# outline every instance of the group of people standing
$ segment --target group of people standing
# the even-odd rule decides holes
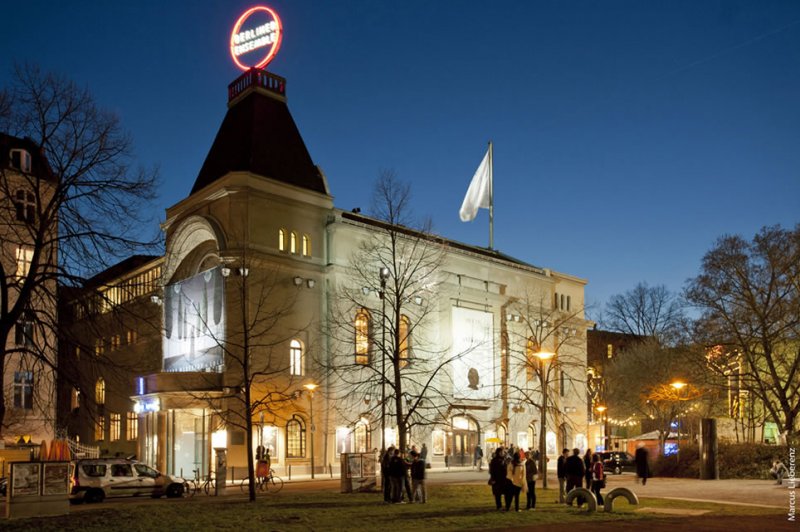
[[[592,453],[592,449],[587,449],[586,453],[581,457],[579,448],[572,449],[572,455],[566,447],[557,461],[557,474],[559,485],[559,503],[566,503],[566,494],[574,488],[584,487],[594,493],[598,503],[602,505],[604,501],[601,491],[605,486],[605,475],[603,463],[601,457],[598,453]],[[583,504],[583,498],[578,498],[578,506]]]
[[[381,458],[381,467],[384,499],[385,503],[405,503],[403,495],[406,495],[409,503],[427,503],[427,495],[425,483],[427,448],[424,444],[419,452],[414,445],[404,453],[400,449],[390,446]]]
[[[538,467],[536,461],[538,454],[534,451],[525,452],[512,446],[507,450],[501,446],[496,449],[489,463],[489,485],[491,485],[497,510],[509,511],[513,501],[516,512],[521,512],[519,502],[521,492],[526,495],[526,510],[533,511],[536,505],[536,495],[535,486],[538,475]],[[502,504],[504,498],[505,505]]]

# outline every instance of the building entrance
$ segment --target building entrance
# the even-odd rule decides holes
[[[448,447],[446,459],[449,466],[469,466],[473,465],[473,457],[474,451],[480,440],[480,434],[478,426],[474,419],[464,416],[457,416],[452,419],[452,436],[448,438]]]

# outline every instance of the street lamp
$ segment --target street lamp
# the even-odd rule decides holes
[[[303,385],[309,393],[310,416],[311,434],[310,444],[311,462],[311,479],[315,479],[315,465],[314,442],[315,430],[313,414],[313,398],[314,392],[318,385],[312,382],[310,382]]]
[[[545,374],[546,363],[555,357],[555,353],[541,350],[533,353],[540,361],[540,387],[542,395],[542,405],[540,425],[540,440],[539,444],[541,468],[543,479],[542,485],[543,489],[547,489],[547,453],[546,449],[547,407],[547,381]]]
[[[386,378],[385,335],[385,312],[386,300],[385,296],[387,280],[389,277],[389,268],[382,266],[379,271],[380,285],[379,296],[382,302],[381,329],[382,336],[381,341],[381,420],[381,452],[384,453],[386,449],[385,442],[386,386]]]
[[[604,405],[600,405],[594,408],[603,416],[603,432],[604,450],[609,452],[609,445],[610,441],[609,434],[608,419],[607,412],[608,408]]]

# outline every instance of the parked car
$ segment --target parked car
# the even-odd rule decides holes
[[[185,489],[185,480],[179,477],[163,474],[148,466],[133,460],[117,458],[113,459],[87,459],[71,462],[70,488],[70,501],[76,503],[85,502],[101,502],[107,497],[134,496],[145,495],[157,498],[165,495],[170,498],[183,496]]]
[[[607,473],[620,474],[624,471],[635,471],[635,464],[633,456],[626,452],[613,451],[615,452],[604,451],[600,453],[604,468]]]

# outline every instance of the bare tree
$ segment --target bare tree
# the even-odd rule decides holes
[[[630,345],[623,355],[617,357],[607,366],[605,379],[606,395],[610,408],[619,413],[646,421],[642,426],[651,425],[659,432],[659,444],[663,454],[664,444],[671,430],[671,424],[680,416],[685,416],[691,409],[709,390],[704,386],[705,379],[702,375],[703,368],[690,362],[697,357],[692,351],[685,348],[666,348],[654,339]]]
[[[20,268],[20,257],[5,257],[0,263],[0,343],[4,348],[0,381],[4,376],[8,357],[20,354],[39,365],[55,371],[56,315],[56,286],[78,284],[90,273],[102,270],[118,258],[155,244],[141,235],[143,220],[150,211],[148,203],[155,193],[155,172],[133,169],[132,143],[114,115],[99,109],[89,92],[63,77],[43,73],[37,67],[26,66],[16,68],[12,84],[0,93],[0,129],[31,144],[36,157],[41,156],[47,161],[33,172],[15,172],[0,168],[0,195],[3,212],[0,221],[4,244],[24,251],[24,268]],[[21,321],[34,323],[35,339],[19,348],[7,349],[10,334]],[[4,396],[0,396],[0,419],[5,423],[7,410]],[[25,200],[24,215],[19,217],[19,197]]]
[[[578,393],[584,395],[583,385],[586,373],[584,322],[581,316],[583,309],[562,310],[553,306],[550,291],[545,292],[531,288],[520,298],[512,299],[505,312],[515,317],[506,328],[508,339],[508,363],[511,367],[506,369],[509,395],[518,397],[521,401],[535,406],[539,411],[539,430],[540,470],[545,472],[547,467],[546,438],[548,419],[554,428],[570,422],[564,415],[560,403],[563,396]],[[547,488],[547,478],[543,475],[543,487]]]
[[[440,422],[450,404],[446,389],[448,365],[460,355],[434,349],[436,332],[430,329],[431,319],[437,308],[435,296],[443,278],[441,270],[446,254],[444,243],[432,235],[428,221],[413,228],[410,188],[385,171],[376,183],[373,201],[373,219],[361,218],[369,227],[363,240],[352,256],[335,289],[336,306],[332,308],[327,333],[337,346],[328,361],[322,362],[330,374],[331,392],[347,398],[337,404],[341,416],[352,421],[366,414],[374,419],[392,417],[398,428],[398,445],[403,449],[407,445],[409,428]]]
[[[781,428],[783,440],[797,436],[800,411],[800,224],[793,229],[784,229],[779,226],[763,227],[751,242],[740,236],[723,236],[703,258],[700,274],[688,282],[686,298],[702,312],[694,332],[699,342],[709,347],[709,366],[737,383],[760,401],[769,416]]]
[[[605,307],[605,311],[603,315],[603,327],[609,330],[629,334],[652,337],[667,345],[676,345],[685,334],[687,322],[682,303],[678,295],[671,292],[663,285],[649,287],[647,283],[639,283],[632,289],[622,294],[613,295]]]

